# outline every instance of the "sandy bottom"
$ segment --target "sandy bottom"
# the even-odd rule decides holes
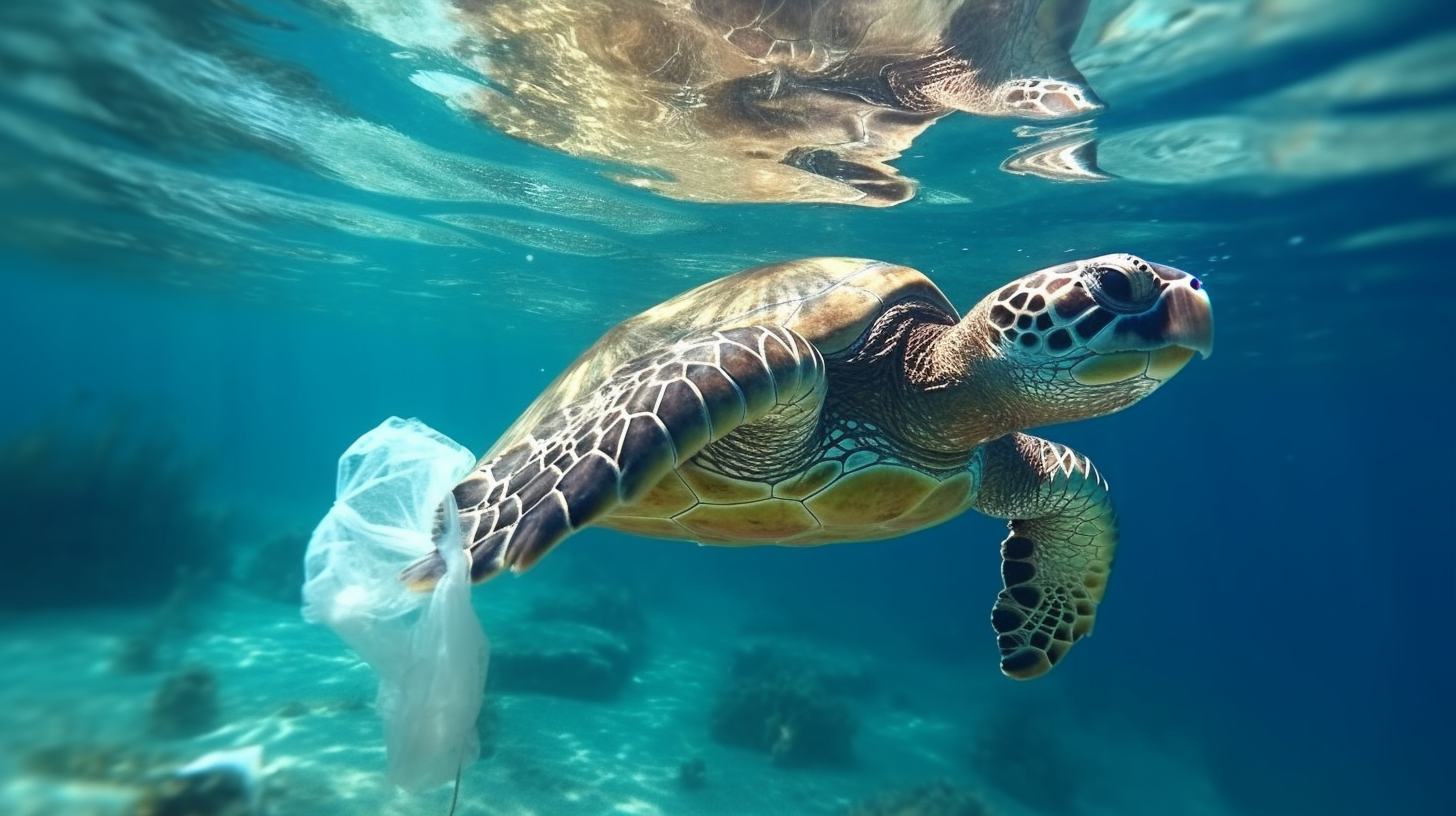
[[[254,744],[263,748],[266,812],[274,816],[446,814],[450,799],[449,785],[417,796],[396,791],[385,784],[382,729],[373,709],[374,677],[329,631],[303,622],[295,609],[231,590],[194,606],[163,647],[157,671],[121,675],[113,666],[121,643],[148,625],[137,613],[51,615],[0,619],[0,813],[18,816],[125,813],[138,796],[137,778],[164,772],[209,751]],[[995,813],[1014,816],[1039,812],[1004,790],[970,751],[1005,682],[990,666],[915,665],[902,659],[872,663],[885,692],[854,704],[860,720],[853,767],[791,770],[774,766],[766,754],[718,745],[708,737],[708,715],[737,635],[725,607],[732,599],[697,599],[696,607],[653,618],[651,655],[621,698],[605,704],[523,694],[492,695],[498,719],[494,753],[464,769],[458,812],[463,815],[536,816],[695,814],[706,816],[841,816],[861,798],[940,779],[982,793]],[[1191,756],[1120,733],[1059,733],[1077,763],[1061,772],[1077,774],[1076,812],[1090,816],[1212,816],[1227,812]],[[218,679],[221,727],[187,739],[160,739],[148,735],[149,704],[164,676],[197,661],[212,668]],[[37,749],[111,750],[110,768],[118,756],[135,757],[138,769],[59,773],[37,766]],[[509,623],[541,588],[475,592],[477,608],[490,595],[486,628]],[[707,762],[707,786],[689,791],[678,782],[679,765],[694,756]]]

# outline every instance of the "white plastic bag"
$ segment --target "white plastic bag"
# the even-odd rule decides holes
[[[381,679],[376,706],[384,722],[390,780],[414,792],[455,778],[458,768],[478,758],[477,722],[484,686],[489,645],[470,603],[469,569],[452,489],[474,467],[475,459],[468,450],[416,420],[393,417],[355,442],[340,458],[336,502],[313,533],[305,559],[304,618],[330,627],[370,664]],[[448,569],[432,593],[409,590],[398,578],[401,569],[438,548]],[[445,525],[438,541],[431,536],[442,503]]]

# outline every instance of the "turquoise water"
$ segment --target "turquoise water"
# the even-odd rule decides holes
[[[268,813],[445,813],[449,787],[414,796],[388,788],[371,675],[331,633],[298,619],[301,538],[333,502],[335,461],[351,441],[390,415],[419,417],[479,454],[577,353],[617,321],[694,285],[757,263],[814,255],[869,256],[922,269],[963,309],[1007,280],[1072,259],[1125,250],[1199,275],[1217,312],[1217,350],[1146,401],[1114,416],[1041,432],[1090,456],[1113,486],[1123,543],[1096,634],[1050,676],[1022,684],[1001,677],[989,615],[1004,524],[972,514],[900,540],[819,548],[703,548],[588,529],[528,573],[475,588],[474,606],[499,647],[560,605],[616,609],[629,624],[596,622],[631,651],[627,681],[603,700],[502,688],[487,695],[493,753],[463,770],[459,814],[841,814],[874,797],[941,779],[1005,814],[1432,814],[1448,812],[1456,710],[1447,629],[1456,561],[1443,515],[1452,442],[1445,333],[1456,317],[1445,266],[1456,245],[1456,19],[1438,3],[1093,1],[1072,56],[1108,109],[1093,121],[1102,181],[1067,181],[1003,171],[1005,160],[1060,134],[1051,124],[951,114],[923,132],[894,164],[920,191],[899,207],[685,202],[613,181],[623,167],[510,138],[449,106],[418,83],[418,72],[463,73],[444,51],[434,4],[392,19],[373,4],[73,1],[0,10],[0,473],[9,491],[0,633],[0,813],[125,813],[170,771],[210,750],[259,745]],[[762,637],[861,683],[839,700],[858,723],[850,762],[794,768],[712,738],[712,714],[735,654]],[[216,711],[177,733],[157,724],[157,690],[191,664],[206,664],[217,687]],[[679,767],[700,758],[707,770],[701,790],[681,783]]]

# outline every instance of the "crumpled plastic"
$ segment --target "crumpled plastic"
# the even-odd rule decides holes
[[[479,757],[476,719],[482,704],[489,646],[470,601],[469,565],[452,490],[474,467],[475,457],[462,446],[415,419],[391,418],[353,443],[339,460],[336,502],[313,533],[305,558],[304,619],[329,626],[374,669],[379,678],[377,709],[384,722],[389,779],[405,790],[418,791],[456,778],[459,769]],[[432,592],[409,590],[398,578],[402,568],[438,549],[448,569]]]

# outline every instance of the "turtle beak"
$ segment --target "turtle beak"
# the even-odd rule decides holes
[[[1213,344],[1213,319],[1210,300],[1197,277],[1188,276],[1185,280],[1177,283],[1165,294],[1166,326],[1165,336],[1167,343],[1198,352],[1205,360],[1211,355]]]
[[[1170,274],[1164,274],[1165,288],[1155,303],[1143,313],[1120,316],[1112,328],[1092,340],[1087,346],[1091,351],[1102,355],[1126,352],[1160,353],[1170,357],[1179,357],[1186,362],[1196,352],[1206,358],[1211,355],[1213,343],[1213,319],[1210,301],[1198,279],[1186,273],[1162,266],[1159,271],[1167,270]]]
[[[1180,371],[1196,353],[1206,358],[1211,355],[1213,342],[1213,317],[1209,299],[1196,277],[1165,267],[1174,274],[1165,274],[1166,289],[1154,306],[1141,314],[1125,316],[1107,336],[1097,338],[1087,347],[1098,355],[1079,364],[1072,369],[1072,376],[1083,384],[1098,385],[1120,382],[1134,376],[1143,376],[1159,382],[1165,382]]]

